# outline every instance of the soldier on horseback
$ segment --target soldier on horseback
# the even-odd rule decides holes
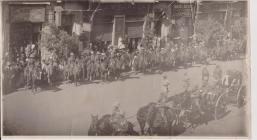
[[[161,94],[158,100],[158,102],[162,103],[166,102],[168,95],[169,91],[169,87],[170,83],[169,80],[168,80],[166,75],[163,75],[162,83],[161,86],[161,90],[162,88]]]
[[[161,88],[162,90],[160,96],[158,100],[158,104],[157,105],[159,112],[160,110],[161,116],[166,123],[168,121],[165,113],[167,108],[170,107],[166,104],[167,102],[169,90],[169,86],[170,84],[169,80],[168,80],[166,75],[163,75],[163,78],[161,84]]]
[[[121,103],[118,102],[114,103],[113,108],[114,106],[113,111],[111,116],[111,122],[116,130],[118,132],[123,130],[127,122],[125,118],[125,112],[120,108],[120,104]]]

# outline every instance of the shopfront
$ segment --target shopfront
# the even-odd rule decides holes
[[[189,39],[193,34],[194,30],[193,24],[195,19],[195,5],[192,3],[175,3],[172,7],[172,13],[171,17],[175,24],[173,30],[172,29],[174,37],[174,38],[178,38],[184,43],[188,43]]]
[[[126,36],[128,40],[134,40],[137,42],[142,38],[143,34],[143,30],[144,18],[147,14],[149,12],[151,12],[150,5],[148,4],[138,3],[131,5],[133,4],[127,3],[116,3],[112,4],[101,4],[100,9],[102,10],[98,12],[97,13],[94,19],[92,31],[92,40],[97,40],[110,42],[114,46],[118,45],[118,40],[120,37],[124,39]]]
[[[42,25],[45,21],[45,15],[46,9],[45,5],[11,5],[9,15],[10,13],[10,20],[9,18],[10,24],[10,39],[11,41],[10,46],[15,48],[23,46],[23,47],[27,45],[28,43],[32,43],[37,44],[37,43],[40,38],[40,33],[42,26]]]

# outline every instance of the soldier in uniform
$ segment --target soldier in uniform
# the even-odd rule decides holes
[[[161,114],[161,115],[165,122],[167,122],[167,118],[165,114],[166,108],[167,107],[168,107],[170,106],[166,104],[168,96],[169,91],[169,87],[170,83],[169,80],[168,80],[166,75],[163,75],[162,81],[161,84],[161,88],[162,90],[160,96],[158,100],[158,108]]]
[[[35,44],[33,44],[32,43],[29,57],[31,60],[31,61],[35,62],[37,56],[37,52]]]
[[[71,51],[70,56],[68,59],[68,63],[69,65],[74,64],[75,60],[75,57],[73,51],[72,53]]]
[[[206,66],[204,66],[202,70],[202,86],[204,87],[208,85],[209,77],[209,72]]]
[[[124,127],[125,123],[126,125],[125,112],[120,108],[120,104],[119,102],[115,102],[113,106],[112,116],[111,118],[111,122],[116,130],[117,131],[121,131]]]
[[[186,71],[184,74],[183,84],[185,91],[183,92],[187,93],[190,86],[190,77],[189,79],[188,75]]]
[[[159,98],[158,102],[162,103],[166,102],[168,95],[169,91],[169,87],[170,83],[169,80],[168,80],[166,75],[164,75],[162,81],[161,86],[161,90],[162,88],[161,94]]]
[[[213,72],[213,76],[215,84],[215,85],[219,85],[217,86],[221,85],[222,77],[222,71],[219,65],[216,65],[216,66]]]

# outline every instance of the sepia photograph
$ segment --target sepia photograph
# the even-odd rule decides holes
[[[243,0],[1,0],[2,41],[1,78],[2,103],[1,107],[2,115],[1,127],[3,136],[113,136],[137,137],[142,138],[155,136],[164,137],[170,136],[195,137],[251,137],[251,68],[250,59],[251,49],[249,43],[249,0]]]

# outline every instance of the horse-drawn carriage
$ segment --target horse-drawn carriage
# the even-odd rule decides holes
[[[139,123],[141,130],[141,134],[158,135],[176,135],[183,132],[186,128],[191,127],[195,127],[203,123],[208,123],[208,121],[215,119],[219,119],[224,116],[228,113],[228,107],[231,105],[236,105],[239,107],[245,104],[246,93],[246,89],[242,81],[242,73],[238,71],[229,71],[227,74],[227,79],[222,80],[222,83],[210,85],[205,86],[200,88],[196,87],[192,89],[170,97],[168,97],[164,106],[160,107],[159,108],[158,103],[150,103],[147,105],[140,108],[137,113],[137,119]],[[160,110],[164,110],[164,114],[160,112],[163,112]]]

